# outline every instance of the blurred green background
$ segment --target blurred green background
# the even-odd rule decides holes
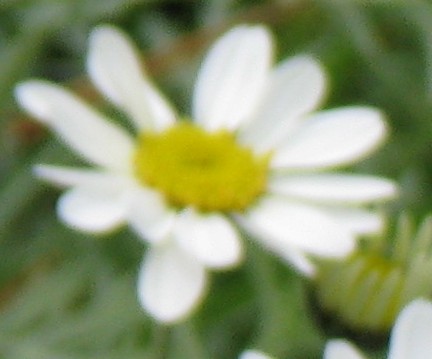
[[[184,113],[188,113],[191,91],[200,59],[214,38],[233,25],[245,22],[266,24],[274,34],[278,60],[300,53],[308,53],[319,59],[327,71],[330,85],[325,108],[355,104],[378,106],[387,115],[390,132],[389,140],[374,156],[347,170],[386,176],[401,183],[402,196],[388,208],[390,216],[406,209],[417,219],[423,218],[432,207],[432,0],[318,0],[240,1],[222,0],[196,1],[91,0],[0,0],[0,359],[108,359],[112,358],[223,359],[236,358],[243,348],[256,346],[282,358],[320,358],[327,334],[317,319],[308,296],[308,285],[280,261],[250,245],[245,265],[233,272],[213,274],[209,295],[200,309],[189,321],[172,328],[163,328],[152,321],[139,307],[134,293],[137,272],[145,247],[128,228],[104,237],[92,237],[66,228],[55,217],[55,204],[59,191],[39,182],[32,176],[31,167],[34,163],[73,164],[78,160],[46,130],[20,112],[13,99],[13,84],[30,77],[41,77],[68,84],[94,105],[103,106],[85,79],[85,60],[88,35],[93,26],[102,23],[116,24],[128,32],[140,46],[150,74],[158,85]]]

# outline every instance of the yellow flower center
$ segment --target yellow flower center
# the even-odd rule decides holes
[[[264,190],[266,183],[270,155],[257,156],[249,149],[238,144],[232,133],[222,130],[210,134],[194,124],[186,122],[181,122],[160,133],[143,133],[139,138],[134,160],[136,175],[140,182],[147,186],[151,186],[161,191],[172,205],[182,207],[190,205],[205,211],[241,211],[250,205]]]

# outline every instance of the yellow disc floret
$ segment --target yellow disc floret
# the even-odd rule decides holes
[[[171,204],[179,207],[192,206],[204,211],[241,211],[250,205],[264,190],[267,178],[269,155],[257,156],[249,149],[237,143],[232,133],[223,130],[210,133],[189,122],[181,122],[161,133],[144,133],[139,138],[134,160],[136,175],[140,182],[147,186],[153,187],[162,192]]]

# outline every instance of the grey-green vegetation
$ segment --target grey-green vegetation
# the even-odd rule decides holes
[[[245,347],[257,347],[281,358],[320,358],[325,341],[330,335],[310,292],[311,285],[278,259],[250,244],[246,261],[241,268],[229,272],[213,273],[208,296],[198,311],[184,323],[168,328],[153,322],[139,306],[135,293],[135,281],[145,245],[127,228],[103,237],[92,237],[66,228],[56,218],[54,206],[60,192],[36,180],[30,172],[33,163],[74,164],[78,159],[42,127],[21,113],[13,99],[13,84],[30,77],[41,77],[68,84],[96,105],[105,106],[94,95],[85,78],[85,61],[88,32],[98,23],[112,23],[124,29],[138,42],[150,73],[161,88],[183,112],[187,113],[194,76],[201,56],[214,37],[236,23],[265,23],[274,32],[278,60],[300,53],[308,53],[319,59],[327,71],[330,85],[325,108],[354,104],[378,106],[386,113],[390,131],[388,141],[373,157],[345,170],[385,176],[400,182],[402,196],[387,208],[390,217],[407,210],[419,221],[432,209],[432,2],[427,0],[301,0],[247,1],[215,0],[201,1],[88,0],[0,0],[0,359],[136,359],[225,359],[236,358]],[[384,357],[386,341],[369,339],[356,342],[372,355]],[[338,332],[351,339],[359,337],[342,329]]]

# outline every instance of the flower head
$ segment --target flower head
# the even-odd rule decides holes
[[[429,295],[431,291],[432,263],[432,217],[428,216],[416,230],[413,224],[406,215],[401,215],[393,232],[389,228],[385,233],[366,240],[348,258],[318,265],[316,280],[316,296],[321,307],[352,329],[375,334],[389,331],[397,316],[404,306],[416,298]]]
[[[240,223],[268,248],[280,254],[301,270],[310,274],[314,268],[306,255],[341,257],[353,250],[356,233],[375,232],[381,223],[380,216],[359,206],[394,197],[395,189],[393,182],[373,177],[319,172],[356,161],[368,154],[382,142],[387,131],[380,112],[370,107],[350,107],[313,113],[321,101],[325,91],[325,76],[317,62],[308,56],[295,57],[271,69],[272,47],[270,33],[263,26],[238,26],[226,33],[211,48],[200,69],[193,95],[191,120],[181,119],[148,79],[131,42],[122,32],[112,26],[99,26],[91,33],[88,68],[91,79],[104,96],[127,114],[136,130],[136,137],[95,110],[64,88],[44,81],[34,80],[20,84],[16,91],[17,100],[24,109],[49,126],[72,148],[95,168],[91,169],[76,169],[45,165],[35,167],[39,177],[67,188],[57,204],[58,215],[67,224],[77,229],[92,232],[107,232],[126,222],[150,245],[141,270],[138,293],[143,306],[158,320],[172,322],[181,319],[195,307],[205,290],[207,268],[220,269],[237,265],[242,259],[242,246],[233,220]]]
[[[389,347],[388,359],[427,359],[431,357],[432,351],[432,341],[429,339],[432,332],[432,303],[422,299],[416,299],[405,307],[398,316],[392,331]],[[324,359],[364,359],[365,357],[353,346],[348,342],[344,340],[332,340],[327,343],[324,355]]]

